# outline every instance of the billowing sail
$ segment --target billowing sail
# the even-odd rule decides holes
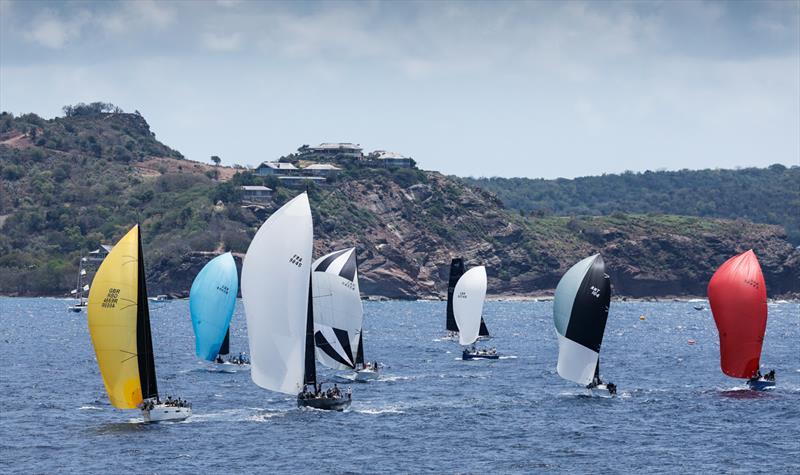
[[[138,225],[132,228],[115,246],[102,263],[95,276],[88,298],[88,325],[100,371],[112,406],[123,409],[134,409],[145,398],[157,397],[157,389],[141,243]]]
[[[254,383],[264,388],[288,394],[298,394],[302,389],[304,376],[307,318],[309,309],[310,273],[313,232],[312,216],[307,195],[303,193],[288,202],[270,216],[257,232],[250,245],[244,260],[241,278],[241,287],[247,321],[251,366],[251,377]]]
[[[708,297],[714,319],[719,332],[720,342],[720,362],[722,371],[729,376],[739,378],[751,378],[760,366],[760,358],[768,315],[766,284],[757,257],[753,251],[749,250],[726,261],[713,275],[708,286]]]
[[[453,311],[459,330],[459,341],[461,345],[470,345],[477,340],[482,319],[481,317],[487,288],[487,277],[484,265],[472,268],[462,275],[454,287]]]
[[[221,348],[226,340],[231,319],[235,309],[238,286],[238,277],[236,265],[232,254],[229,252],[216,257],[207,263],[197,275],[191,287],[189,299],[191,317],[196,341],[196,355],[200,358],[210,361],[214,360],[218,354],[227,354],[227,350],[222,353]]]
[[[316,260],[312,265],[312,286],[316,355],[320,362],[333,369],[344,370],[355,367],[363,316],[363,310],[359,290],[355,247],[330,253]]]
[[[557,285],[553,306],[554,319],[559,345],[559,352],[557,368],[558,374],[563,378],[586,386],[592,381],[598,362],[600,349],[608,315],[611,293],[609,276],[605,272],[604,260],[597,254],[580,261],[568,270]]]
[[[453,311],[453,296],[456,283],[464,273],[464,263],[462,258],[455,258],[451,260],[450,273],[448,285],[448,293],[446,313],[446,330],[448,331],[457,332],[459,329],[456,322]]]

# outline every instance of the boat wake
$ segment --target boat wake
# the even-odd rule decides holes
[[[101,407],[93,406],[90,405],[80,406],[79,410],[89,410],[98,411],[103,410]]]
[[[389,406],[384,408],[375,408],[359,409],[352,411],[361,414],[377,415],[384,414],[404,414],[405,411],[393,406]]]

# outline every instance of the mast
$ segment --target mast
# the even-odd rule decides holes
[[[137,257],[138,267],[137,324],[136,336],[137,340],[137,355],[142,395],[143,399],[153,398],[158,396],[151,331],[144,264],[140,228],[137,227],[138,237],[138,253]]]
[[[317,384],[315,358],[314,321],[313,312],[313,300],[311,281],[311,273],[309,273],[309,286],[306,331],[305,338],[305,361],[304,384],[313,385],[315,392],[317,388]]]

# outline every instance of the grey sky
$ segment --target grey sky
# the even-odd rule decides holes
[[[56,2],[0,0],[0,108],[14,113],[35,112],[48,118],[60,114],[61,105],[102,100],[143,113],[159,139],[195,160],[208,161],[210,155],[220,155],[225,163],[256,164],[294,151],[300,145],[331,141],[356,141],[368,150],[387,149],[415,157],[422,167],[464,176],[568,177],[630,170],[752,166],[800,163],[800,1],[756,2],[451,2],[263,2],[228,0],[197,2]]]

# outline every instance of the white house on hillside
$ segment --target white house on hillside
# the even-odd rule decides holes
[[[262,163],[256,168],[255,173],[260,176],[279,175],[285,175],[292,174],[299,170],[292,163],[272,162],[267,161]]]
[[[375,162],[379,166],[387,168],[393,167],[400,168],[413,168],[414,162],[411,157],[407,157],[399,153],[381,150],[377,150],[369,155]]]
[[[363,150],[360,145],[351,143],[322,143],[314,147],[303,146],[298,149],[299,158],[305,160],[326,160],[340,159],[359,160],[363,158]]]

